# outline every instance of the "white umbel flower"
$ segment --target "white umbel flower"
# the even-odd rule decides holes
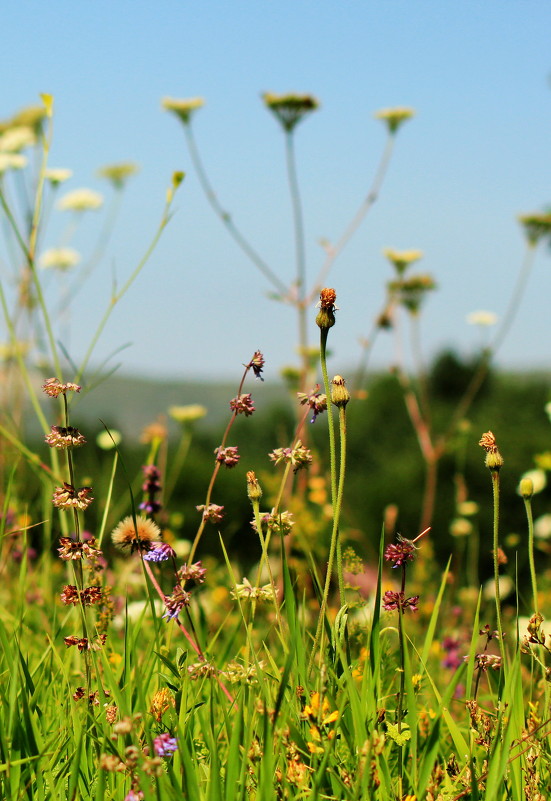
[[[80,188],[72,191],[63,196],[57,203],[58,210],[81,212],[89,210],[95,210],[99,208],[103,205],[103,196],[99,193],[86,188]]]

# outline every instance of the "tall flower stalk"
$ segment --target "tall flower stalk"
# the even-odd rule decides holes
[[[480,446],[486,451],[485,464],[490,471],[492,483],[493,499],[493,557],[496,613],[497,627],[499,635],[500,645],[503,652],[503,630],[499,578],[499,507],[500,485],[500,470],[504,462],[497,445],[493,432],[489,431],[483,434],[479,442]]]

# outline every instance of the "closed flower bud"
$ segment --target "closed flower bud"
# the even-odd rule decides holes
[[[321,290],[319,304],[320,310],[316,318],[316,323],[320,329],[330,329],[335,323],[334,312],[336,308],[335,304],[336,296],[335,290],[331,288],[325,288]]]
[[[248,496],[251,501],[258,501],[262,496],[262,490],[254,471],[250,471],[246,473],[247,487],[247,492]]]
[[[525,499],[531,498],[534,492],[534,488],[533,481],[529,478],[523,478],[520,483],[519,489],[521,496]]]
[[[345,379],[338,375],[332,379],[331,385],[331,401],[335,406],[345,408],[350,399],[350,394],[345,386]]]

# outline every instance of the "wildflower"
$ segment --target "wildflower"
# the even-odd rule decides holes
[[[196,506],[196,509],[202,513],[203,519],[206,522],[215,523],[220,522],[223,518],[224,514],[223,513],[224,507],[212,503],[207,506],[201,505]]]
[[[144,795],[142,791],[138,789],[131,789],[127,794],[124,799],[124,801],[143,801]]]
[[[96,540],[93,536],[87,541],[77,541],[67,537],[61,537],[59,541],[61,546],[58,550],[61,559],[66,561],[71,560],[78,560],[84,558],[95,559],[102,555],[102,551],[95,547]]]
[[[70,484],[64,482],[63,487],[56,487],[52,499],[53,505],[61,509],[76,509],[84,511],[88,508],[94,499],[91,495],[92,487],[82,487],[77,489]]]
[[[155,751],[158,756],[171,756],[177,749],[177,739],[173,737],[172,738],[168,732],[166,732],[154,738],[154,747]]]
[[[309,422],[314,423],[317,418],[317,416],[327,410],[327,399],[325,394],[319,392],[320,387],[317,383],[314,388],[307,393],[301,392],[297,392],[297,395],[300,405],[308,405],[313,412],[313,416]]]
[[[57,204],[58,209],[64,211],[73,211],[78,213],[90,210],[95,210],[101,207],[103,203],[103,199],[102,195],[92,190],[85,188],[80,188],[72,191],[60,198]]]
[[[191,664],[187,667],[188,677],[192,680],[196,680],[200,678],[209,678],[217,675],[218,671],[215,665],[206,661]]]
[[[96,651],[101,649],[105,643],[106,639],[106,635],[104,634],[98,637],[91,643],[87,638],[80,638],[75,635],[72,635],[64,638],[64,642],[67,647],[77,646],[79,651],[81,652],[85,650],[92,650]]]
[[[240,395],[230,401],[230,409],[236,414],[244,414],[245,416],[249,416],[253,414],[255,410],[250,392],[245,394]]]
[[[28,162],[27,158],[20,154],[0,152],[0,175],[10,169],[23,169],[27,166]]]
[[[137,173],[140,170],[136,164],[129,162],[123,162],[117,164],[107,165],[97,170],[97,175],[110,181],[115,189],[119,190],[123,188],[128,178]]]
[[[345,385],[345,381],[343,377],[339,375],[335,375],[331,382],[331,401],[334,406],[345,409],[350,399],[350,394]]]
[[[101,753],[99,761],[99,768],[111,772],[123,772],[126,768],[123,762],[119,758],[116,754],[111,753],[107,754],[105,753]]]
[[[22,150],[33,146],[36,142],[36,137],[34,131],[28,126],[21,125],[8,128],[0,137],[0,152],[12,154],[17,154]]]
[[[487,669],[499,670],[502,665],[501,655],[490,654],[483,652],[485,653],[479,653],[475,655],[475,669],[478,669],[482,671],[487,671]],[[469,657],[468,655],[464,657],[464,661],[469,661]]]
[[[418,608],[418,604],[419,596],[415,596],[406,598],[403,592],[386,591],[384,595],[383,608],[387,611],[399,610],[403,614],[408,607],[412,612],[416,612]]]
[[[147,552],[143,554],[143,558],[147,561],[156,562],[166,561],[172,558],[173,560],[176,556],[176,553],[169,543],[162,542],[150,542],[150,548]]]
[[[96,443],[99,448],[103,450],[110,450],[119,445],[122,440],[122,435],[118,430],[112,429],[100,431],[96,438]]]
[[[61,247],[59,248],[52,248],[45,251],[41,256],[39,260],[40,266],[45,269],[52,268],[62,271],[66,271],[75,266],[80,262],[81,258],[79,253],[71,247]]]
[[[285,94],[281,95],[269,92],[265,92],[262,96],[263,101],[268,109],[273,112],[276,117],[283,127],[285,131],[291,132],[294,128],[306,115],[319,108],[319,103],[317,99],[311,95],[307,94]]]
[[[308,466],[312,461],[311,451],[303,446],[301,440],[297,440],[293,448],[281,448],[275,449],[269,454],[269,458],[277,465],[283,462],[291,464],[295,473],[300,469]]]
[[[336,291],[331,288],[323,288],[320,293],[320,298],[317,305],[319,306],[320,310],[316,318],[316,323],[320,329],[324,330],[332,327],[335,323],[334,311],[338,309],[335,305],[336,297]]]
[[[85,606],[95,605],[102,601],[102,593],[100,588],[96,586],[87,587],[80,592],[75,585],[65,585],[61,594],[61,600],[66,605],[76,605],[80,603]]]
[[[253,355],[252,359],[248,364],[243,366],[252,369],[256,379],[264,380],[261,374],[263,369],[265,361],[263,355],[258,349]]]
[[[529,244],[533,247],[542,239],[551,237],[551,212],[534,213],[519,215],[518,219],[524,229],[525,234]]]
[[[237,465],[240,457],[237,446],[230,446],[225,448],[219,447],[214,450],[216,457],[216,461],[222,464],[229,469]]]
[[[162,532],[153,520],[141,516],[137,516],[135,522],[133,516],[128,516],[116,526],[111,535],[113,543],[120,548],[130,547],[131,552],[138,551],[142,553],[146,553],[151,549],[153,541],[159,541]]]
[[[457,510],[460,515],[465,517],[469,517],[477,514],[479,510],[479,506],[477,502],[468,500],[460,502],[457,506]]]
[[[423,257],[423,252],[420,250],[412,250],[398,251],[391,248],[384,248],[383,251],[384,256],[391,262],[399,276],[402,276],[408,267]]]
[[[382,109],[374,114],[375,118],[383,121],[387,126],[389,132],[392,136],[404,122],[410,119],[415,115],[415,111],[411,108],[405,107],[397,107],[393,108]]]
[[[286,511],[276,511],[274,507],[270,513],[265,513],[260,516],[261,525],[276,535],[283,534],[284,536],[289,534],[295,523],[290,512]],[[252,529],[257,530],[255,518],[251,522]]]
[[[161,491],[160,476],[160,472],[155,465],[147,465],[142,467],[144,473],[145,481],[142,487],[142,491],[148,496],[146,500],[140,504],[139,508],[148,514],[152,515],[161,510],[161,503],[154,498]]]
[[[547,479],[546,472],[541,469],[534,469],[524,473],[519,484],[518,492],[524,497],[529,497],[544,490],[547,485]],[[526,496],[525,493],[530,484],[531,488]]]
[[[248,496],[251,501],[259,501],[262,496],[262,490],[259,482],[254,471],[248,471],[246,475],[247,487],[247,492]]]
[[[481,310],[471,312],[467,315],[466,320],[469,325],[477,325],[483,327],[488,327],[496,324],[498,319],[497,315],[491,311]]]
[[[172,596],[165,596],[164,600],[166,609],[163,618],[170,620],[176,619],[182,609],[190,605],[191,597],[190,593],[185,591],[180,585],[175,585]]]
[[[243,584],[237,584],[231,594],[232,598],[237,599],[263,601],[275,602],[276,598],[276,594],[274,588],[271,584],[264,585],[263,587],[253,587],[247,578],[243,578]]]
[[[430,274],[417,274],[412,275],[408,278],[389,282],[388,287],[389,292],[394,295],[397,301],[413,315],[417,314],[423,300],[428,292],[436,289],[436,283]]]
[[[175,113],[184,125],[188,125],[194,112],[205,105],[204,99],[198,97],[186,99],[177,99],[166,97],[162,99],[161,104],[163,109]]]
[[[536,539],[545,540],[551,538],[551,514],[547,513],[537,518],[534,523],[534,535]]]
[[[463,660],[458,653],[461,647],[460,641],[451,637],[445,637],[442,642],[442,648],[446,655],[442,662],[442,666],[449,669],[457,669],[461,664]]]
[[[393,563],[392,567],[395,568],[406,564],[414,559],[415,552],[417,549],[413,541],[408,540],[398,535],[398,544],[389,544],[385,550],[384,557],[386,560]]]
[[[155,692],[152,698],[150,708],[150,712],[157,722],[160,722],[164,713],[171,707],[175,706],[174,696],[169,689],[165,687]]]
[[[203,406],[199,404],[188,404],[190,405],[174,406],[169,407],[168,412],[169,416],[177,422],[184,424],[188,424],[203,417],[207,414],[207,409]]]
[[[45,441],[49,446],[60,450],[75,447],[79,447],[85,444],[86,440],[82,434],[74,427],[69,427],[51,426],[51,433],[45,436]]]
[[[258,660],[258,669],[256,664],[244,665],[236,661],[232,661],[226,665],[226,669],[222,673],[223,677],[232,683],[244,682],[248,685],[258,684],[258,670],[264,671],[266,664],[264,660]]]
[[[201,566],[203,562],[199,561],[189,566],[185,563],[180,567],[177,574],[180,581],[184,582],[191,580],[198,584],[204,583],[207,570]]]
[[[499,471],[504,462],[503,458],[500,453],[497,446],[495,437],[490,430],[482,435],[479,444],[486,452],[485,464],[491,471]]]
[[[47,168],[45,172],[45,179],[49,181],[53,185],[51,186],[56,186],[64,182],[72,177],[73,173],[72,169],[64,168]]]
[[[154,443],[159,444],[165,440],[166,440],[168,433],[166,426],[160,421],[156,421],[144,427],[140,436],[140,442],[144,444]]]
[[[57,398],[61,394],[65,394],[70,391],[80,392],[81,386],[71,382],[64,383],[60,382],[56,377],[50,378],[45,381],[42,387],[44,393],[49,396]]]

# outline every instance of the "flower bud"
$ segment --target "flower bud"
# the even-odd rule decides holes
[[[316,323],[320,329],[330,329],[335,323],[335,319],[334,314],[335,308],[336,293],[334,289],[330,288],[325,288],[321,290],[319,304],[320,310],[316,318]]]
[[[521,496],[525,499],[530,499],[534,493],[534,488],[533,481],[529,478],[523,478],[520,483],[519,487]]]
[[[252,502],[260,500],[262,496],[262,490],[254,471],[249,471],[246,476],[247,484],[247,493],[249,498]]]
[[[345,380],[339,374],[332,379],[331,386],[331,401],[335,406],[345,408],[350,399],[350,394],[345,386]]]

